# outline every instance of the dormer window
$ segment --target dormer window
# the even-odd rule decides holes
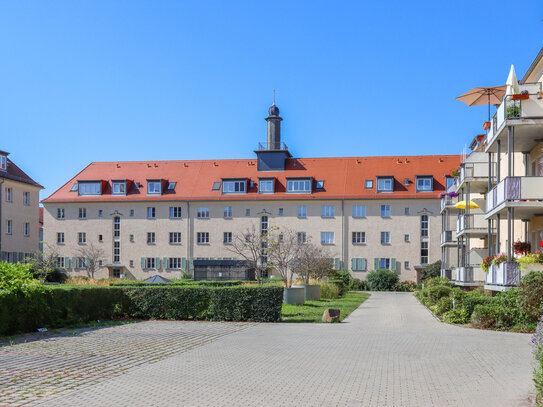
[[[115,195],[126,195],[126,180],[120,180],[116,181],[112,181],[112,194]]]
[[[247,190],[247,180],[245,179],[242,180],[240,179],[236,180],[223,180],[222,183],[222,193],[225,194],[245,194]]]
[[[310,193],[312,192],[311,187],[311,179],[309,178],[295,178],[291,179],[287,179],[287,193]]]
[[[71,187],[70,192],[77,192],[79,188],[79,187],[78,183],[74,183],[72,186],[72,189]]]
[[[161,195],[162,193],[162,184],[161,180],[147,180],[147,194],[150,195]]]
[[[7,157],[4,155],[0,155],[0,171],[7,171]]]
[[[392,177],[378,177],[377,180],[377,192],[380,193],[386,193],[393,192],[394,178]]]
[[[316,183],[316,189],[321,190],[325,189],[324,188],[324,180],[317,180]]]
[[[95,195],[101,195],[102,193],[102,182],[100,181],[78,181],[78,191],[80,196]]]
[[[416,191],[419,192],[432,192],[433,190],[433,177],[431,176],[417,176],[416,179]]]
[[[174,191],[176,186],[176,182],[169,182],[167,188],[168,191]]]
[[[258,190],[259,193],[263,194],[270,193],[274,193],[274,179],[259,179]]]

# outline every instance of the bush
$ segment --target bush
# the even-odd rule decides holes
[[[338,291],[338,297],[334,297],[336,298],[341,297],[344,295],[348,288],[344,283],[344,281],[339,279],[330,279],[329,278],[328,283],[332,284],[336,286]]]
[[[348,287],[349,291],[367,291],[369,288],[367,281],[358,279],[359,278],[352,278],[350,282]]]
[[[435,307],[435,309],[434,313],[439,316],[443,315],[443,314],[452,310],[453,309],[453,305],[452,300],[450,297],[444,297],[440,299],[434,307]]]
[[[394,289],[394,291],[401,292],[414,292],[417,287],[416,283],[412,281],[403,281],[395,284]]]
[[[477,305],[489,305],[492,301],[492,297],[488,296],[481,292],[475,290],[473,291],[467,292],[461,303],[462,304],[457,304],[457,309],[460,305],[460,307],[464,308],[467,315],[471,316],[474,310]]]
[[[525,314],[530,322],[537,322],[540,317],[543,304],[543,271],[532,271],[521,278],[517,288],[519,289],[518,296],[518,303],[520,308]]]
[[[398,283],[399,278],[397,273],[393,271],[386,269],[378,269],[380,270],[373,271],[368,274],[368,283],[371,290],[376,291],[392,291],[394,288],[396,283]]]
[[[335,299],[340,297],[340,292],[338,284],[330,283],[332,282],[322,282],[320,286],[320,292],[321,298],[326,299]]]
[[[441,286],[451,286],[453,285],[450,280],[445,277],[435,277],[431,278],[429,278],[423,282],[426,289],[426,287]]]
[[[489,304],[487,305],[477,305],[474,310],[471,319],[473,326],[480,328],[500,329],[512,327],[513,323],[513,318],[510,312],[502,306],[497,304]]]
[[[441,273],[441,260],[439,260],[429,265],[424,269],[422,271],[420,274],[420,281],[426,282],[424,281],[431,278],[439,277]]]
[[[510,312],[514,321],[514,325],[524,325],[528,324],[533,321],[527,313],[521,308],[520,303],[520,289],[517,287],[510,289],[506,291],[500,292],[491,300],[495,303],[502,306]]]
[[[533,349],[535,361],[534,366],[534,376],[533,380],[535,385],[536,391],[536,402],[538,406],[543,405],[543,317],[538,323],[535,332],[532,336],[531,342],[532,342]]]
[[[31,292],[42,289],[42,285],[39,280],[35,279],[27,266],[19,263],[15,264],[4,262],[0,262],[0,291],[3,291],[19,293],[24,293]]]
[[[432,286],[427,289],[427,299],[429,304],[432,305],[436,305],[439,300],[444,297],[449,297],[450,294],[452,290],[450,287],[446,286]]]
[[[102,287],[90,286],[68,287],[63,286],[47,287],[40,291],[22,292],[14,292],[0,291],[0,335],[5,335],[36,330],[41,327],[55,328],[100,319],[104,320],[120,317],[179,319],[241,320],[252,321],[279,321],[281,317],[282,297],[283,287],[223,287],[179,286],[132,287]]]
[[[174,280],[170,283],[147,283],[142,281],[134,280],[124,280],[121,281],[110,283],[110,286],[115,286],[120,287],[127,286],[131,287],[138,286],[146,287],[161,286],[195,286],[218,287],[222,287],[241,286],[246,282],[237,280],[229,281],[210,281],[204,280],[200,281],[186,280]]]
[[[470,322],[470,320],[471,316],[467,314],[466,310],[463,308],[459,308],[461,309],[454,309],[450,310],[442,315],[442,320],[447,323],[454,324],[465,324],[469,322]]]
[[[58,269],[54,269],[54,270],[47,274],[45,281],[48,282],[61,283],[65,283],[68,278],[68,277],[65,271]]]

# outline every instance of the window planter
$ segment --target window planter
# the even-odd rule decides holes
[[[489,130],[491,126],[491,122],[490,121],[486,121],[485,123],[484,121],[483,129],[485,130]]]
[[[529,99],[530,95],[528,94],[513,94],[512,96],[512,100],[525,100]]]

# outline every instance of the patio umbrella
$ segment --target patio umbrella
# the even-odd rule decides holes
[[[469,209],[476,209],[480,208],[475,202],[471,201],[471,200],[467,202],[465,200],[461,201],[460,201],[453,206],[459,209],[466,209],[467,204],[469,207]]]
[[[488,105],[488,117],[490,122],[490,104],[500,104],[503,97],[506,91],[506,85],[502,86],[486,87],[476,87],[465,93],[456,98],[458,100],[465,103],[469,106]]]
[[[507,89],[506,91],[506,95],[510,95],[518,93],[518,82],[513,64],[512,63],[509,75],[507,79],[506,84]]]

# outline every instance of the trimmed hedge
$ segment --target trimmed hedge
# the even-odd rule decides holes
[[[123,287],[134,287],[143,286],[147,287],[154,286],[195,286],[218,287],[222,287],[241,286],[246,282],[237,280],[227,281],[210,281],[204,280],[200,281],[188,280],[175,280],[170,283],[147,283],[142,281],[132,280],[127,280],[120,282],[110,283],[110,286]]]
[[[132,318],[179,319],[203,319],[214,320],[271,322],[280,320],[281,316],[283,293],[282,287],[223,287],[177,286],[132,287],[83,286],[79,287],[45,287],[44,290],[27,293],[11,293],[0,290],[0,335],[5,335],[33,331],[41,327],[56,328],[100,319],[104,320],[122,317]]]

